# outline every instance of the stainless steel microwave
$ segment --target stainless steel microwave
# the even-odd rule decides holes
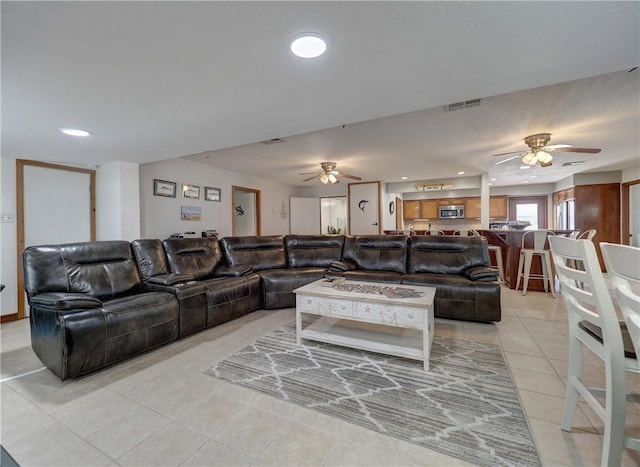
[[[460,219],[464,218],[464,205],[449,205],[447,206],[439,206],[439,219]]]

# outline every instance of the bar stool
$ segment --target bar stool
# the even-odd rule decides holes
[[[516,290],[518,289],[522,278],[524,278],[523,287],[523,296],[526,295],[529,279],[542,279],[545,292],[550,291],[552,296],[555,297],[551,264],[551,259],[550,250],[545,248],[547,236],[554,235],[554,233],[546,230],[531,230],[523,232],[518,269],[518,277],[516,286]],[[542,267],[542,274],[532,274],[530,273],[533,256],[540,256]],[[532,242],[527,242],[527,238],[533,236],[533,248],[526,248],[525,245]]]
[[[444,231],[440,230],[433,229],[429,230],[424,231],[424,235],[434,235],[438,236],[441,235],[445,235]]]
[[[494,245],[488,245],[487,247],[489,251],[493,251],[495,255],[496,263],[496,267],[490,266],[492,268],[497,268],[498,272],[499,281],[503,283],[505,282],[504,277],[504,267],[503,263],[502,250],[500,246]]]
[[[472,229],[461,229],[454,231],[453,235],[464,236],[480,236],[480,235],[476,230]]]

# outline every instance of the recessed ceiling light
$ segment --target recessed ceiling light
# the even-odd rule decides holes
[[[525,165],[521,166],[520,165],[520,170],[526,170],[531,168],[531,166]]]
[[[491,178],[490,181],[496,181],[496,178]]]
[[[65,128],[61,129],[61,132],[67,135],[73,136],[77,136],[82,137],[91,135],[90,134],[90,132],[85,130],[68,128]]]
[[[401,180],[406,180],[409,178],[407,176],[403,176],[402,175]]]
[[[492,186],[493,184],[492,183],[488,183],[488,186]]]
[[[290,43],[290,48],[293,54],[301,58],[315,58],[320,56],[325,53],[327,46],[326,41],[320,35],[312,33],[305,33],[294,37]]]
[[[524,180],[523,183],[528,183],[528,180]]]
[[[530,175],[529,178],[535,178],[538,176],[536,175]]]
[[[460,171],[456,173],[458,174],[456,175],[462,175],[466,173],[464,171]]]

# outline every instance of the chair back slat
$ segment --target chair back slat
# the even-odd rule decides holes
[[[566,303],[570,321],[579,320],[585,320],[601,328],[608,352],[623,354],[623,347],[622,338],[615,309],[602,272],[599,263],[593,242],[585,240],[579,240],[558,236],[549,236],[549,242],[555,267],[562,284],[562,293]],[[578,261],[583,265],[585,271],[580,271],[577,266]],[[583,283],[583,289],[576,285],[576,281]]]

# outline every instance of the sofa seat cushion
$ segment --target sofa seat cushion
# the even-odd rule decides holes
[[[161,292],[150,292],[111,300],[103,304],[103,311],[106,319],[107,355],[107,363],[111,363],[174,340],[178,337],[178,301],[172,294]]]
[[[205,280],[203,282],[206,288],[207,302],[207,311],[206,326],[211,327],[236,318],[262,307],[262,299],[260,289],[260,278],[255,272],[238,277],[219,277]]]
[[[377,282],[400,284],[402,280],[402,274],[395,272],[387,271],[365,270],[356,269],[354,270],[345,271],[342,275],[348,280],[356,281]]]
[[[462,276],[446,274],[411,274],[403,276],[403,284],[419,285],[426,286],[437,287],[436,298],[444,298],[449,299],[475,301],[475,286],[474,282]]]
[[[279,269],[274,269],[259,272],[262,282],[264,297],[264,309],[286,308],[295,306],[295,294],[292,293],[294,289],[323,278],[327,270],[324,268],[311,268]]]

